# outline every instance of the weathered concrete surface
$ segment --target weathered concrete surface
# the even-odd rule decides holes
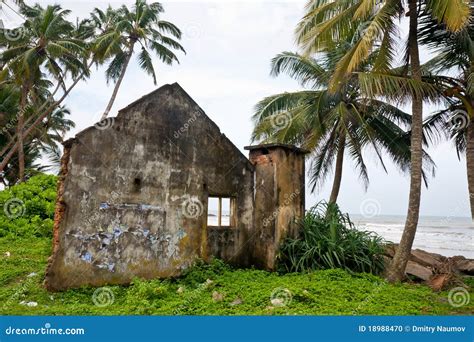
[[[246,149],[250,150],[250,160],[255,167],[255,228],[252,251],[253,263],[259,267],[271,270],[275,268],[276,256],[281,242],[287,237],[297,235],[297,220],[302,218],[304,214],[305,198],[305,169],[304,156],[307,152],[292,146],[277,144],[267,144],[256,146],[247,146]]]
[[[45,282],[49,290],[60,290],[87,284],[95,285],[127,283],[135,277],[150,278],[176,276],[197,258],[209,258],[213,254],[243,266],[250,263],[248,241],[254,222],[254,167],[224,135],[220,133],[219,129],[178,84],[164,86],[121,110],[116,118],[109,122],[111,127],[90,127],[65,144],[54,231],[54,253],[49,262]],[[209,196],[223,196],[235,198],[236,208],[235,227],[207,229],[207,200]]]

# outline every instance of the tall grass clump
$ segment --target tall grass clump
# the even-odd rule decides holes
[[[384,242],[382,238],[374,233],[365,231],[357,230],[347,214],[341,212],[337,204],[320,202],[307,212],[304,218],[299,224],[299,234],[297,238],[287,238],[281,246],[279,256],[279,270],[283,272],[304,272],[314,270],[339,268],[353,272],[364,272],[376,274],[380,274],[384,268],[383,256]]]

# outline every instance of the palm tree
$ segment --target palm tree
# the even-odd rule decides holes
[[[252,136],[253,140],[264,140],[264,142],[277,142],[295,144],[312,151],[312,162],[310,171],[312,190],[321,185],[334,167],[334,178],[329,203],[337,202],[341,182],[345,152],[354,160],[363,183],[367,188],[369,181],[368,172],[363,156],[363,148],[372,147],[385,170],[383,156],[384,151],[404,171],[409,171],[410,155],[409,134],[403,130],[411,125],[411,116],[389,103],[362,96],[356,75],[348,77],[334,93],[327,88],[340,56],[350,47],[350,43],[342,43],[331,51],[318,54],[318,59],[289,52],[281,53],[272,60],[272,76],[285,73],[297,80],[302,86],[309,88],[301,91],[274,95],[266,98],[257,104],[254,119],[256,125]],[[426,155],[426,166],[433,164],[430,158]],[[362,68],[367,69],[371,66],[367,63]]]
[[[3,35],[0,41],[0,45],[5,48],[0,58],[0,62],[3,66],[2,72],[3,78],[10,76],[7,80],[17,85],[20,90],[20,98],[17,119],[17,131],[16,131],[20,181],[23,181],[25,172],[24,150],[25,118],[24,114],[37,96],[35,92],[43,87],[37,87],[37,83],[42,79],[45,73],[58,82],[58,86],[66,90],[65,82],[67,73],[74,77],[87,71],[84,62],[84,54],[85,48],[82,40],[74,38],[74,25],[65,19],[70,11],[64,10],[58,5],[49,6],[44,9],[39,4],[32,7],[22,5],[20,12],[26,19],[21,28],[21,35],[10,40],[8,34]]]
[[[105,13],[96,8],[93,14],[93,21],[102,27],[104,32],[97,41],[97,45],[103,53],[103,57],[112,59],[106,71],[107,82],[113,81],[115,85],[111,98],[103,114],[102,120],[108,116],[116,98],[119,89],[133,55],[135,46],[139,43],[141,51],[138,55],[139,67],[152,77],[156,85],[156,76],[151,56],[150,50],[154,52],[163,62],[170,65],[174,62],[179,62],[177,57],[172,50],[180,50],[184,52],[183,48],[173,37],[179,40],[182,32],[172,23],[161,20],[159,16],[164,10],[161,4],[156,2],[149,4],[144,0],[136,0],[132,12],[124,5],[115,12],[109,8]]]
[[[471,215],[474,221],[474,20],[460,32],[454,34],[446,30],[426,14],[421,21],[420,42],[428,46],[436,52],[436,56],[423,65],[425,77],[428,81],[435,83],[443,89],[443,93],[447,98],[447,107],[431,115],[425,122],[425,126],[430,138],[435,142],[440,138],[444,137],[452,140],[457,151],[458,158],[465,153]],[[445,70],[456,76],[442,75]]]
[[[383,1],[361,0],[319,0],[308,2],[307,13],[297,28],[297,40],[305,52],[317,52],[332,47],[337,42],[360,33],[353,46],[338,63],[329,87],[333,92],[349,73],[354,72],[368,57],[377,45],[379,49],[379,54],[370,75],[362,73],[360,76],[363,90],[371,97],[385,95],[394,89],[394,83],[402,83],[405,87],[402,98],[406,101],[406,91],[410,96],[412,104],[411,147],[411,173],[408,210],[404,231],[398,248],[387,274],[387,279],[392,282],[401,280],[404,276],[406,266],[415,236],[418,222],[421,193],[423,145],[423,106],[424,94],[422,88],[422,78],[418,42],[418,23],[419,9],[423,9],[439,22],[446,25],[447,30],[455,32],[461,30],[470,20],[469,0],[393,0]],[[386,75],[396,56],[396,23],[404,12],[404,5],[408,6],[409,31],[406,47],[406,67],[405,80],[393,75]],[[390,96],[397,96],[391,92]]]
[[[29,137],[24,143],[25,172],[24,179],[28,179],[39,172],[44,172],[57,170],[59,166],[61,154],[61,150],[60,143],[62,143],[64,134],[76,125],[64,116],[70,114],[69,110],[61,106],[53,112],[41,128],[36,128],[36,133]],[[16,158],[13,158],[4,170],[2,178],[3,184],[13,185],[20,181],[18,165]],[[50,163],[45,165],[43,161],[46,157]]]
[[[99,64],[105,63],[108,58],[112,57],[120,51],[120,45],[116,44],[117,40],[115,33],[117,23],[120,19],[116,10],[115,10],[109,5],[104,12],[102,9],[96,8],[92,11],[90,19],[87,20],[88,26],[93,29],[93,33],[88,34],[89,39],[91,36],[93,39],[91,43],[93,49],[91,49],[95,56],[95,61]]]
[[[57,164],[57,160],[53,159],[59,152],[59,146],[63,139],[65,133],[74,127],[74,123],[65,117],[71,113],[66,108],[62,107],[53,112],[42,124],[41,126],[35,127],[35,131],[24,142],[24,158],[25,172],[24,177],[28,178],[32,175],[37,172],[45,171]],[[3,147],[12,137],[15,133],[16,128],[14,124],[18,111],[20,96],[19,88],[12,85],[5,85],[0,87],[0,122],[2,129],[0,132],[0,147]],[[3,183],[10,185],[14,184],[20,180],[18,157],[11,159],[4,170],[1,178]],[[45,166],[41,166],[35,162],[43,156],[48,156],[53,165]],[[27,118],[34,114],[33,106],[29,106],[24,115]],[[42,98],[38,98],[38,103],[45,100]],[[42,93],[41,97],[45,97]]]

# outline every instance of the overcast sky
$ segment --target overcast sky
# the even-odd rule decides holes
[[[176,24],[185,33],[181,43],[187,51],[187,55],[180,55],[180,64],[170,67],[162,65],[156,58],[154,65],[157,71],[158,87],[164,84],[178,82],[219,126],[221,130],[244,153],[243,146],[249,144],[252,128],[251,117],[255,103],[265,96],[280,92],[301,89],[296,82],[286,77],[273,78],[269,76],[270,59],[282,51],[295,51],[293,31],[303,12],[305,1],[220,1],[215,2],[201,1],[162,1],[165,11],[162,18]],[[345,164],[339,202],[343,210],[355,214],[375,208],[379,214],[406,215],[409,183],[409,177],[401,174],[387,161],[389,174],[385,173],[375,161],[375,156],[368,152],[367,157],[369,169],[370,188],[365,192],[350,162]],[[429,190],[423,189],[421,215],[448,216],[469,216],[469,210],[465,159],[458,160],[455,151],[448,142],[429,150],[437,165],[436,177],[430,181]],[[66,104],[72,111],[72,117],[77,126],[70,136],[98,121],[112,92],[112,85],[106,86],[103,69],[94,70],[91,79],[75,88],[71,96],[67,99]],[[116,116],[117,111],[138,98],[156,89],[151,78],[139,70],[134,60],[126,75],[111,115]],[[130,4],[134,1],[38,1],[42,4],[59,3],[64,7],[72,10],[72,17],[86,17],[94,7],[118,6],[123,3]],[[321,199],[327,199],[331,188],[331,180],[319,192],[307,195],[306,206],[309,207]],[[13,13],[7,11],[7,22],[18,20]],[[401,35],[405,34],[405,24],[401,23]]]

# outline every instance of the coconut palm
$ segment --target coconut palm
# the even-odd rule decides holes
[[[74,37],[75,26],[65,18],[71,12],[63,9],[58,5],[53,5],[43,8],[38,4],[32,7],[22,5],[20,12],[26,19],[20,28],[13,30],[4,29],[4,34],[0,39],[0,44],[5,50],[1,53],[0,62],[3,66],[2,73],[2,79],[13,83],[20,88],[20,96],[17,120],[17,128],[16,132],[20,182],[24,179],[25,168],[24,156],[25,112],[34,101],[36,90],[45,88],[36,85],[45,75],[57,81],[58,87],[66,90],[65,80],[69,73],[73,78],[87,71],[84,61],[84,53],[85,49],[83,41]]]
[[[108,117],[134,52],[135,47],[139,44],[140,50],[138,57],[138,61],[141,69],[151,76],[156,85],[156,76],[151,56],[151,52],[155,53],[162,62],[170,65],[174,62],[179,62],[173,50],[185,51],[175,38],[179,40],[181,36],[181,32],[174,24],[160,19],[160,13],[164,12],[162,5],[156,2],[148,4],[146,0],[136,0],[132,12],[124,5],[116,11],[108,9],[105,13],[97,9],[93,12],[93,21],[102,26],[104,33],[98,38],[97,43],[99,50],[103,52],[103,57],[112,59],[106,71],[107,82],[113,81],[115,85],[112,95],[101,119]]]
[[[370,76],[361,74],[361,88],[371,97],[389,94],[396,95],[394,84],[402,83],[412,102],[411,150],[411,173],[408,210],[404,231],[398,248],[387,274],[388,281],[400,281],[403,277],[416,232],[419,216],[422,177],[423,107],[424,94],[421,88],[422,78],[418,39],[418,19],[420,9],[431,15],[437,21],[444,24],[447,30],[457,32],[467,25],[470,19],[469,0],[390,0],[384,1],[362,0],[313,0],[308,2],[306,14],[297,29],[297,40],[305,52],[316,52],[330,48],[337,42],[351,36],[356,37],[354,45],[338,63],[329,87],[333,92],[347,75],[357,69],[368,57],[376,46],[380,47],[378,57]],[[396,55],[397,22],[405,10],[404,5],[407,5],[409,21],[409,32],[406,44],[406,69],[405,80],[396,76],[385,74],[392,64]],[[407,99],[407,94],[403,92],[403,99]]]
[[[96,8],[92,11],[91,16],[87,21],[87,27],[92,29],[93,32],[86,31],[88,34],[88,38],[92,38],[91,46],[94,53],[96,62],[99,64],[105,63],[107,59],[112,57],[120,51],[118,43],[116,45],[117,39],[115,34],[114,36],[117,24],[120,19],[116,10],[115,10],[109,5],[105,11],[99,8]]]
[[[312,190],[321,185],[334,168],[334,178],[329,203],[336,202],[339,193],[345,156],[350,156],[354,161],[364,185],[368,186],[369,180],[367,168],[363,156],[363,150],[369,146],[374,150],[384,169],[383,154],[387,154],[403,171],[409,171],[410,157],[410,136],[403,130],[410,126],[411,120],[410,115],[390,104],[379,99],[367,98],[361,92],[356,75],[350,77],[334,92],[329,91],[329,82],[340,57],[350,47],[350,43],[342,43],[330,52],[319,54],[317,59],[303,56],[295,53],[285,52],[272,59],[272,75],[276,76],[282,73],[286,73],[308,89],[295,92],[278,94],[266,98],[257,104],[254,119],[256,125],[253,134],[253,140],[296,144],[312,152],[312,162],[310,172]],[[426,166],[433,164],[430,158],[426,155]],[[362,69],[370,68],[369,62]]]
[[[36,172],[45,171],[57,164],[57,160],[52,158],[59,153],[59,147],[65,133],[74,127],[74,123],[66,117],[71,113],[66,108],[62,107],[56,110],[39,126],[35,127],[35,131],[24,141],[24,158],[25,172],[24,177],[28,178]],[[20,92],[19,88],[12,85],[5,85],[0,87],[0,121],[2,128],[0,132],[0,147],[3,147],[12,137],[16,131],[14,123],[17,115],[20,97]],[[2,183],[11,185],[20,180],[18,157],[13,157],[5,168],[2,174]],[[53,165],[41,166],[36,163],[42,156],[48,156]],[[25,118],[35,114],[34,106],[28,106],[24,114]],[[40,94],[40,98],[37,99],[38,102],[44,101],[45,94]]]
[[[425,125],[427,131],[434,142],[443,137],[453,140],[459,159],[462,154],[466,156],[466,164],[471,213],[474,220],[474,20],[460,32],[454,34],[445,30],[443,26],[425,15],[421,23],[420,33],[421,43],[426,45],[436,52],[436,56],[423,65],[426,79],[442,87],[443,93],[447,98],[447,107],[433,114],[426,120]],[[452,76],[442,73],[449,72]]]

